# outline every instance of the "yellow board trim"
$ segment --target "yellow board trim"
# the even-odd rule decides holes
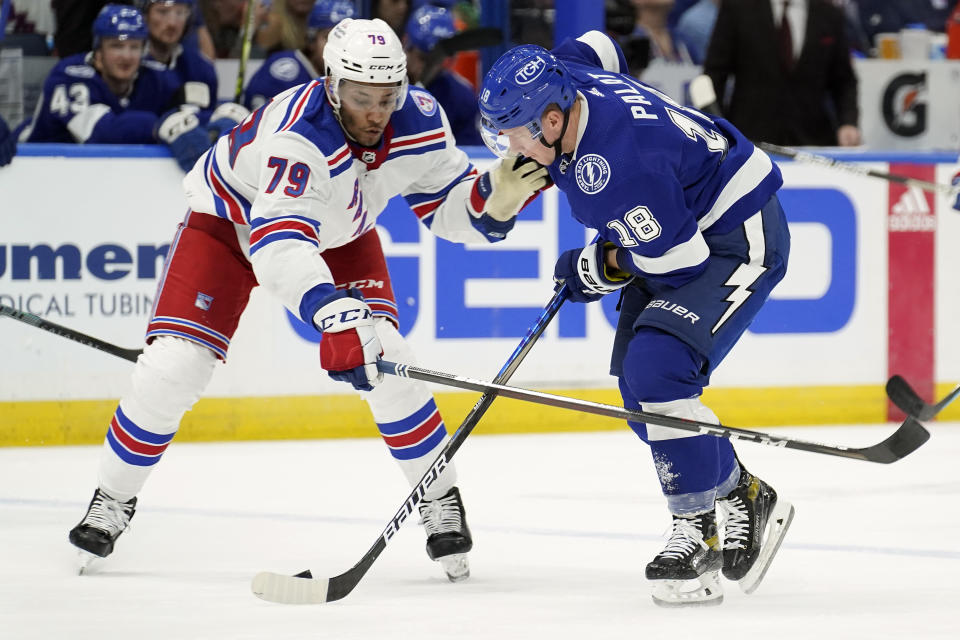
[[[348,395],[202,399],[186,416],[177,437],[178,441],[230,441],[375,437],[379,435],[365,403],[355,394]],[[726,424],[742,427],[767,427],[787,425],[878,423],[886,421],[886,398],[881,385],[747,388],[711,388],[704,393],[704,400]],[[0,402],[0,446],[69,445],[101,443],[117,402],[113,400]],[[605,431],[624,428],[617,420],[502,398],[495,401],[475,432],[492,434]],[[479,393],[437,393],[436,400],[451,433],[479,399]],[[563,390],[550,392],[618,406],[621,401],[617,390]],[[960,402],[947,408],[940,416],[947,420],[960,420]],[[937,384],[938,399],[956,387],[954,382]]]

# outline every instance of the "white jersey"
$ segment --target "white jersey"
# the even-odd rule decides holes
[[[402,194],[419,219],[435,234],[451,241],[487,243],[489,239],[473,227],[468,209],[470,193],[477,173],[463,151],[457,149],[446,116],[436,100],[426,91],[411,88],[402,107],[393,113],[378,148],[366,148],[348,141],[326,97],[322,78],[282,92],[213,145],[183,180],[190,209],[232,220],[236,224],[241,245],[250,259],[258,282],[274,292],[289,309],[299,314],[306,296],[323,284],[327,287],[334,282],[321,254],[324,250],[345,245],[372,229],[391,197]]]

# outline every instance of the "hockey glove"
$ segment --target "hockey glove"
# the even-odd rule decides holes
[[[5,121],[0,116],[0,167],[4,166],[10,163],[16,152],[17,136],[13,135]]]
[[[605,249],[616,246],[611,243],[597,242],[581,249],[568,250],[561,254],[555,266],[554,280],[559,284],[566,284],[570,300],[576,302],[592,302],[627,285],[633,280],[634,276],[624,272],[610,269],[604,262]]]
[[[207,129],[211,143],[215,142],[220,136],[231,130],[238,124],[244,120],[251,112],[238,103],[226,102],[219,105],[213,112],[210,117]]]
[[[166,144],[182,170],[188,172],[210,146],[210,140],[205,129],[199,126],[199,119],[197,115],[197,108],[192,106],[185,106],[162,115],[153,136],[160,142]]]
[[[955,188],[960,189],[960,173],[957,173],[952,180],[952,184]],[[955,210],[960,210],[960,192],[958,192],[952,206]],[[2,160],[0,160],[0,164],[2,164]]]
[[[357,390],[372,391],[374,386],[381,382],[383,374],[378,371],[376,364],[383,352],[380,342],[377,336],[371,311],[358,290],[350,289],[346,291],[339,291],[328,297],[314,315],[313,322],[323,335],[320,344],[320,357],[321,365],[333,379],[350,383]]]
[[[502,240],[513,227],[518,213],[524,205],[541,191],[552,184],[546,168],[531,159],[515,156],[504,159],[493,168],[479,176],[475,182],[470,197],[471,223],[492,242]]]

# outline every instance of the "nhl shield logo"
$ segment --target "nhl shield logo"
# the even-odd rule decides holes
[[[585,193],[590,195],[598,193],[605,187],[609,180],[611,171],[609,164],[606,159],[599,155],[595,154],[588,154],[578,159],[575,168],[575,175],[576,181],[580,189]]]
[[[363,151],[361,155],[361,159],[364,163],[369,164],[373,163],[376,159],[376,153],[372,151]]]

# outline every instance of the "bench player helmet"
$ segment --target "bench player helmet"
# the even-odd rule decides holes
[[[132,39],[146,40],[148,36],[147,28],[142,14],[136,9],[130,6],[107,4],[100,11],[93,22],[94,49],[99,48],[102,37],[113,37],[121,40]]]
[[[339,22],[331,31],[323,51],[327,94],[332,106],[338,113],[341,104],[339,93],[341,82],[348,81],[371,84],[395,85],[399,88],[395,108],[400,109],[406,97],[407,89],[406,56],[399,39],[387,23],[380,19],[367,20],[347,18]]]
[[[567,68],[551,53],[542,47],[534,45],[522,45],[513,48],[500,57],[487,73],[481,85],[479,107],[481,118],[481,134],[487,146],[498,156],[506,157],[510,148],[505,136],[500,135],[503,130],[522,126],[527,128],[533,138],[537,139],[545,146],[554,148],[560,156],[560,141],[567,129],[570,108],[574,102],[576,91]],[[563,127],[559,137],[553,144],[543,140],[541,116],[547,108],[554,103],[564,114]]]
[[[428,5],[424,5],[412,13],[406,25],[405,34],[408,40],[408,45],[426,53],[432,51],[439,41],[453,36],[456,32],[453,16],[444,8]]]
[[[307,26],[309,31],[313,32],[331,28],[345,18],[351,18],[355,15],[356,11],[354,4],[347,0],[317,0],[309,14]]]

